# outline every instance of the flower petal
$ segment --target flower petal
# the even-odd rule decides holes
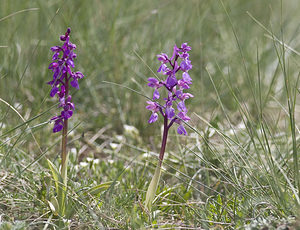
[[[179,125],[178,129],[177,130],[178,134],[180,135],[184,134],[182,135],[187,135],[187,131],[185,129],[183,125]]]
[[[84,76],[80,71],[78,71],[75,73],[76,77],[77,78],[82,79]]]
[[[183,72],[182,77],[183,81],[184,81],[188,84],[192,84],[192,79],[188,73],[187,72]]]
[[[185,113],[181,112],[179,112],[177,116],[183,120],[184,121],[189,121],[190,120],[190,116],[189,118]]]
[[[184,101],[180,101],[177,106],[178,110],[185,113],[187,112],[187,109],[185,105]]]
[[[79,85],[77,79],[74,79],[74,80],[70,82],[71,86],[77,89],[79,89]]]
[[[168,119],[172,119],[175,115],[175,110],[171,107],[167,107],[165,111]]]
[[[156,88],[153,94],[153,100],[155,100],[159,99],[160,95],[158,90]]]
[[[153,87],[151,88],[157,87],[157,86],[159,83],[159,81],[155,78],[148,78],[149,83],[147,84],[149,87]]]
[[[170,88],[174,87],[177,83],[177,80],[175,76],[168,76],[166,83],[166,86]]]
[[[149,120],[148,119],[148,123],[155,123],[153,122],[157,121],[158,117],[158,114],[156,113],[152,113]]]
[[[61,131],[63,128],[62,122],[55,122],[53,130],[53,134],[54,133]]]
[[[50,96],[52,97],[56,96],[54,95],[60,90],[56,87],[53,87],[50,93]]]

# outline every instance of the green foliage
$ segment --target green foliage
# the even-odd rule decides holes
[[[25,222],[23,221],[16,221],[15,223],[5,222],[0,223],[0,230],[25,230],[27,226]]]
[[[282,1],[267,0],[239,1],[161,1],[157,0],[105,1],[56,0],[52,1],[36,0],[23,1],[15,0],[2,0],[0,10],[0,216],[0,229],[106,229],[110,228],[123,229],[201,228],[208,229],[254,229],[299,228],[299,97],[299,5],[296,0]],[[160,180],[150,213],[144,205],[147,189],[155,171],[157,153],[160,147],[161,131],[158,124],[150,125],[146,123],[149,115],[145,108],[145,99],[126,87],[149,96],[146,79],[152,76],[157,67],[156,53],[171,53],[170,47],[187,41],[192,47],[191,59],[193,63],[193,86],[191,90],[195,97],[188,104],[192,119],[188,137],[180,137],[171,129]],[[74,98],[77,107],[70,125],[68,182],[65,192],[67,206],[64,218],[59,218],[59,189],[62,184],[57,167],[60,138],[51,132],[52,126],[47,122],[57,110],[49,96],[49,87],[46,83],[52,77],[47,68],[50,58],[49,48],[57,43],[57,36],[65,31],[67,26],[72,27],[72,36],[77,47],[78,59],[75,64],[86,76]],[[114,82],[126,86],[120,87],[102,81]]]
[[[48,201],[49,206],[54,215],[58,215],[62,217],[65,215],[66,205],[66,185],[63,178],[61,174],[54,164],[49,160],[47,158],[47,162],[51,171],[52,175],[55,185],[55,189],[57,196],[57,198],[54,196],[50,198],[50,201]]]
[[[145,205],[147,209],[151,211],[152,203],[155,197],[157,188],[158,186],[161,174],[161,166],[158,164],[155,170],[155,172],[153,178],[152,178],[148,189],[147,190],[145,201]]]

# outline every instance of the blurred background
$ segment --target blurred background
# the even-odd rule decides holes
[[[236,104],[222,78],[225,77],[230,83],[233,89],[249,107],[251,114],[256,115],[252,90],[256,93],[257,67],[256,62],[260,63],[262,95],[267,101],[272,100],[268,95],[269,91],[280,100],[283,86],[282,78],[274,77],[277,65],[272,39],[264,35],[268,34],[246,13],[248,12],[277,36],[281,38],[281,30],[284,30],[284,40],[295,49],[299,47],[298,6],[297,1],[285,1],[281,9],[281,1],[266,0],[242,1],[224,1],[232,26],[220,1],[210,1],[190,0],[183,3],[179,1],[140,1],[136,0],[112,1],[54,1],[33,1],[1,0],[0,43],[0,71],[1,82],[0,87],[0,97],[12,105],[17,105],[19,111],[26,119],[31,118],[53,105],[57,101],[48,97],[50,88],[46,83],[53,77],[48,65],[51,61],[51,46],[60,45],[59,36],[65,33],[67,26],[72,28],[71,41],[77,45],[76,70],[83,72],[86,78],[80,82],[80,89],[74,96],[76,111],[71,123],[82,122],[75,132],[95,131],[108,124],[112,124],[114,132],[122,133],[124,124],[135,126],[141,133],[147,143],[149,136],[159,134],[159,124],[148,125],[147,120],[151,113],[145,109],[145,98],[125,89],[102,82],[104,81],[115,82],[129,87],[149,96],[153,91],[146,86],[147,77],[154,77],[150,69],[155,72],[159,66],[156,55],[163,52],[171,55],[173,46],[186,42],[192,47],[191,58],[193,66],[191,73],[193,80],[193,86],[190,91],[196,96],[188,102],[189,114],[195,112],[209,120],[221,119],[214,89],[206,70],[211,74],[226,110],[233,114],[237,108]],[[6,105],[0,104],[1,112],[9,126],[16,126],[20,120],[12,111],[6,111]],[[58,111],[54,108],[36,122],[46,121]],[[238,45],[233,33],[233,27],[238,37]],[[297,68],[291,70],[290,75],[297,74]],[[45,127],[42,132],[49,133],[50,127]],[[238,117],[231,122],[237,123],[240,121]],[[193,125],[198,125],[197,121],[193,120]],[[266,106],[272,107],[269,102]],[[239,49],[243,51],[242,57]]]

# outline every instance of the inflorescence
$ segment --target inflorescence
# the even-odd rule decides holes
[[[52,86],[52,89],[49,96],[53,97],[57,94],[59,98],[59,105],[62,109],[60,115],[52,117],[51,120],[54,121],[53,133],[63,130],[64,120],[68,120],[73,114],[75,108],[72,102],[72,98],[69,94],[69,83],[73,88],[79,89],[78,79],[82,79],[84,76],[80,71],[74,72],[72,70],[75,66],[73,61],[76,57],[74,51],[77,46],[69,41],[70,37],[69,35],[71,31],[69,27],[65,35],[60,35],[60,40],[65,43],[61,46],[57,46],[51,47],[51,51],[54,52],[52,59],[53,62],[49,65],[49,69],[53,70],[53,80],[47,83]]]
[[[148,78],[148,86],[155,89],[153,95],[153,101],[147,101],[148,105],[145,107],[149,110],[153,112],[152,113],[148,122],[152,123],[158,120],[158,112],[159,112],[170,121],[168,128],[169,129],[175,121],[179,125],[177,131],[179,135],[187,135],[187,132],[184,127],[183,121],[187,122],[191,119],[187,115],[187,109],[185,105],[185,100],[189,98],[193,97],[193,95],[189,93],[184,93],[182,90],[189,89],[191,84],[192,84],[192,80],[188,72],[192,67],[188,52],[191,50],[191,47],[186,44],[188,43],[183,43],[179,49],[175,44],[173,51],[173,55],[170,59],[165,53],[158,55],[157,54],[158,60],[162,63],[157,72],[159,72],[166,76],[166,80],[161,81],[155,78]],[[160,97],[159,89],[162,87],[167,90],[167,97],[163,99],[165,103],[162,105],[157,102]],[[173,107],[174,101],[177,105],[177,113]],[[178,76],[180,71],[182,71],[181,78],[177,78],[176,75]]]

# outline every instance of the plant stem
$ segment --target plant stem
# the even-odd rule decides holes
[[[167,140],[168,132],[169,129],[168,124],[168,119],[166,115],[164,117],[164,126],[163,135],[161,147],[159,158],[159,166],[163,165],[162,164],[162,163],[164,156]]]
[[[68,125],[68,119],[64,119],[63,129],[62,136],[62,150],[61,154],[62,162],[61,172],[63,180],[65,187],[67,184],[67,168],[68,160],[67,143]],[[69,80],[66,76],[65,81],[65,88],[66,92],[65,93],[67,99],[69,92],[69,84],[68,80]]]
[[[60,203],[60,215],[63,216],[64,216],[65,212],[65,207],[66,205],[65,200],[66,196],[67,180],[67,172],[68,158],[67,145],[68,125],[68,119],[64,119],[63,126],[62,139],[62,143],[61,160],[62,158],[61,167],[61,175],[63,182],[63,183],[60,187],[59,197]],[[66,98],[68,97],[68,93],[69,89],[68,84],[68,80],[66,77],[65,82]]]
[[[62,149],[61,156],[62,160],[61,164],[62,164],[61,170],[62,176],[64,183],[64,185],[66,185],[66,181],[67,173],[65,172],[67,167],[67,154],[68,156],[67,149],[67,140],[68,124],[68,120],[66,119],[64,119],[64,125],[62,135]]]
[[[145,205],[150,211],[151,209],[152,203],[154,199],[158,185],[160,178],[161,172],[161,168],[164,155],[167,141],[168,131],[169,130],[168,123],[168,119],[166,115],[164,115],[164,127],[162,141],[160,153],[159,157],[159,161],[155,170],[155,173],[150,183],[146,194]]]

